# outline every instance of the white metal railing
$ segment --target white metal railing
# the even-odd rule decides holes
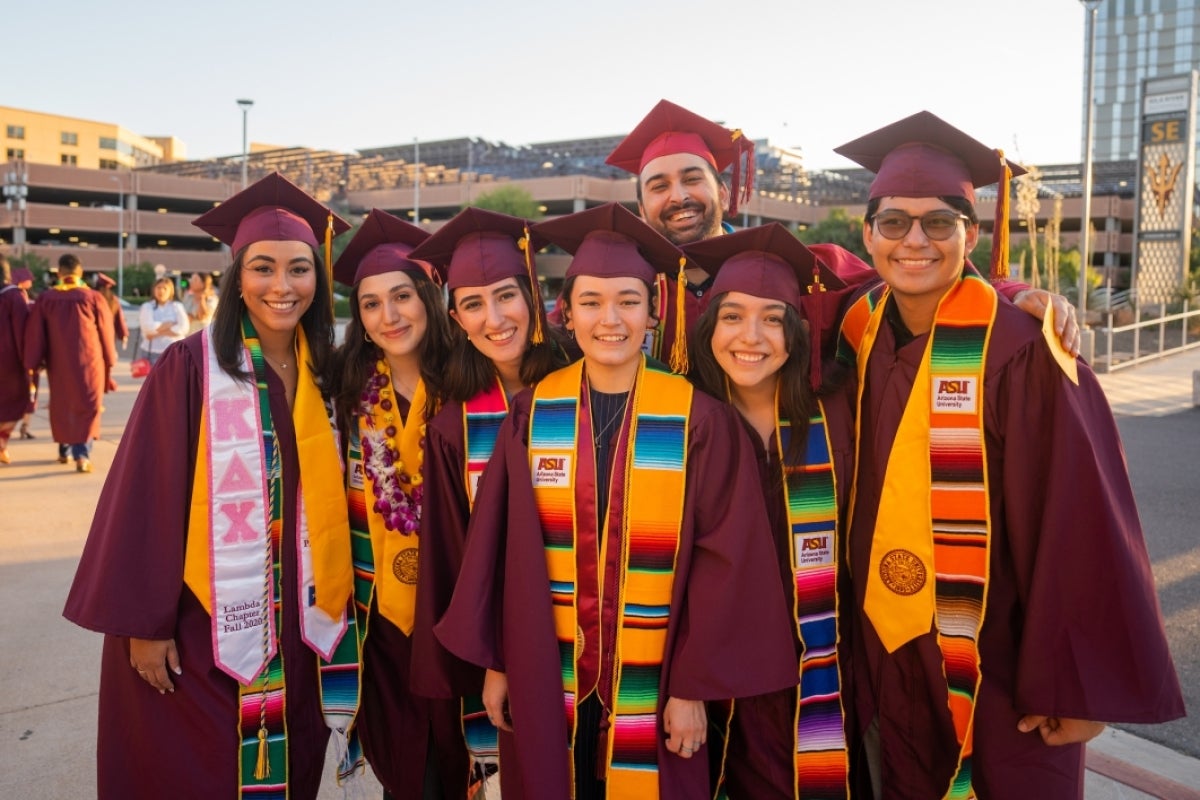
[[[1135,307],[1136,297],[1129,291],[1119,292],[1108,289],[1100,289],[1092,293],[1092,310],[1101,312],[1105,322],[1094,330],[1105,345],[1103,352],[1096,351],[1092,365],[1097,372],[1113,372],[1200,346],[1200,336],[1193,332],[1189,336],[1189,327],[1200,324],[1200,307],[1191,307],[1185,298],[1181,311],[1167,314],[1160,309],[1136,310],[1133,322],[1122,325],[1112,325],[1120,309]]]

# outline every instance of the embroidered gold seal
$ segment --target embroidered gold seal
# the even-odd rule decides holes
[[[893,549],[884,555],[880,562],[879,569],[880,578],[885,586],[894,593],[907,596],[917,593],[924,587],[927,578],[925,565],[914,553],[903,549]]]
[[[417,572],[418,552],[417,548],[408,548],[398,553],[393,562],[393,573],[399,581],[406,584],[415,585],[417,581]]]
[[[575,658],[577,659],[582,655],[585,645],[585,635],[581,626],[577,626],[575,641]]]

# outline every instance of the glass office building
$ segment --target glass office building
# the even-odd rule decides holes
[[[1104,0],[1097,12],[1095,51],[1095,78],[1094,159],[1098,161],[1137,160],[1140,91],[1143,79],[1185,74],[1194,69],[1200,69],[1200,0]]]

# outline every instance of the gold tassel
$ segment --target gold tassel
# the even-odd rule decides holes
[[[327,217],[327,223],[324,240],[323,253],[329,286],[331,311],[333,311],[335,307],[333,284],[332,241],[334,233],[334,216],[331,211]]]
[[[990,275],[992,279],[1009,278],[1009,227],[1010,189],[1012,170],[1002,150],[996,150],[1000,159],[1002,171],[1000,185],[998,189],[996,210],[993,228],[993,241],[992,262],[990,266]]]
[[[545,341],[544,332],[542,326],[542,313],[539,283],[534,272],[532,257],[532,244],[528,224],[524,229],[524,235],[518,242],[519,247],[523,252],[528,275],[531,285],[530,289],[533,302],[533,308],[534,328],[531,340],[532,344],[537,345]]]
[[[680,256],[679,261],[675,314],[675,322],[674,339],[669,360],[671,371],[677,374],[686,374],[689,369],[689,363],[687,349],[685,317],[685,297],[687,290],[687,280],[685,272],[687,261],[686,257]]]
[[[268,734],[265,726],[261,726],[258,732],[258,748],[257,759],[254,774],[256,780],[264,780],[270,776],[270,771],[268,747]]]

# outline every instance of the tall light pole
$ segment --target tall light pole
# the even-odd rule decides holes
[[[124,212],[124,197],[123,184],[120,176],[113,175],[109,178],[117,183],[119,199],[118,204],[118,228],[117,251],[117,269],[118,273],[117,284],[117,293],[119,297],[123,297],[123,272],[124,228],[123,216]]]
[[[1087,291],[1087,270],[1090,265],[1091,229],[1091,209],[1093,174],[1093,134],[1095,99],[1095,72],[1094,68],[1095,30],[1098,9],[1103,0],[1080,0],[1086,11],[1086,96],[1083,178],[1083,197],[1081,223],[1080,267],[1078,279],[1078,317],[1081,328],[1086,327]]]
[[[414,137],[414,160],[415,164],[414,211],[414,217],[413,224],[420,227],[420,202],[421,170],[419,150],[419,138]]]
[[[243,113],[243,132],[242,163],[242,188],[245,189],[248,184],[248,143],[247,132],[248,112],[255,102],[250,99],[239,99],[236,101]]]

